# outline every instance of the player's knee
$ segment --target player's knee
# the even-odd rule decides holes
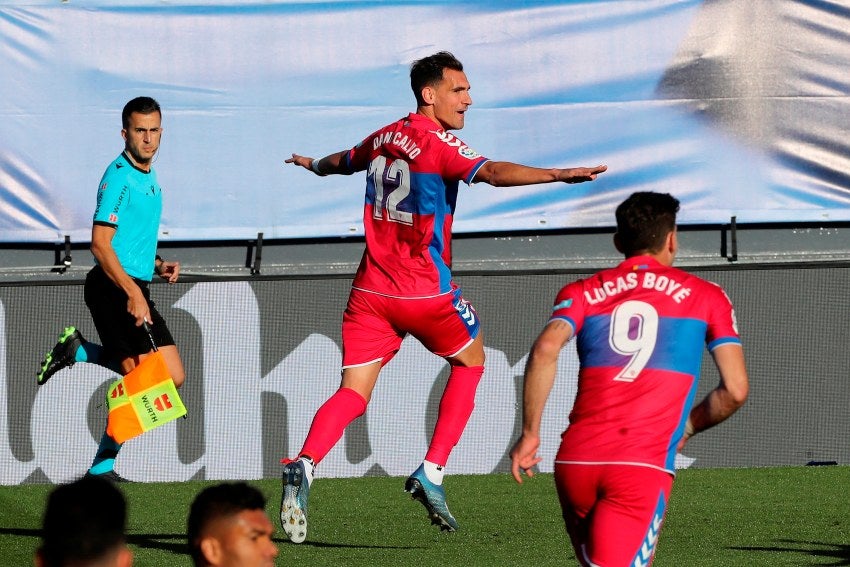
[[[185,381],[185,374],[183,373],[174,373],[172,376],[172,380],[177,388],[181,387]]]

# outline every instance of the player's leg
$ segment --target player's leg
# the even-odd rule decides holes
[[[647,467],[624,465],[606,465],[599,501],[595,505],[589,525],[587,556],[594,565],[633,565],[648,566],[652,564],[674,477],[668,473]]]
[[[56,344],[45,354],[37,373],[37,385],[43,385],[55,374],[62,369],[71,367],[78,362],[86,362],[102,366],[119,374],[120,370],[118,361],[105,355],[105,350],[102,345],[86,340],[80,331],[74,326],[68,326],[63,329]]]
[[[448,358],[451,368],[449,377],[442,396],[434,431],[426,456],[427,460],[445,465],[451,452],[459,440],[473,411],[476,392],[484,371],[484,351],[483,334],[479,332],[473,341],[460,353],[453,357]]]
[[[340,388],[317,410],[299,456],[308,456],[315,465],[319,464],[341,438],[348,425],[364,413],[380,371],[380,361],[362,366],[343,368]]]
[[[185,371],[181,357],[177,345],[166,345],[158,346],[158,350],[163,356],[171,378],[177,388],[181,388],[185,381]]]
[[[45,355],[37,372],[37,382],[39,386],[45,384],[57,371],[73,366],[78,360],[76,355],[86,341],[80,331],[74,326],[68,326],[62,331],[56,344]]]
[[[484,345],[478,317],[471,305],[462,298],[459,288],[453,294],[416,302],[422,305],[410,305],[417,312],[416,321],[409,329],[430,351],[444,357],[451,365],[450,375],[442,396],[434,431],[423,463],[407,480],[405,489],[424,505],[433,524],[438,525],[444,530],[451,531],[458,529],[458,523],[448,509],[442,484],[446,465],[452,450],[459,441],[473,410],[476,390],[484,371]]]
[[[115,361],[122,375],[127,374],[152,352],[151,338],[143,328],[135,326],[135,319],[127,311],[126,294],[109,280],[100,268],[95,267],[86,279],[85,298],[107,356]],[[175,384],[182,385],[185,375],[181,360],[168,326],[151,299],[148,287],[140,282],[140,287],[147,302],[151,316],[151,334],[157,347],[163,354]],[[97,450],[87,474],[101,476],[118,481],[125,480],[115,472],[115,461],[122,446],[103,431]]]
[[[280,512],[281,524],[285,532],[292,542],[301,543],[306,539],[308,523],[307,511],[309,491],[312,483],[315,467],[339,441],[348,425],[365,412],[368,398],[363,395],[370,396],[380,369],[380,363],[374,363],[364,367],[348,368],[344,369],[342,383],[339,389],[317,410],[305,441],[297,459],[284,461],[284,466],[282,478],[283,492]]]
[[[597,500],[602,469],[602,465],[583,465],[556,463],[554,469],[554,478],[566,530],[579,563],[584,567],[594,567],[588,556],[587,551],[589,536],[589,526],[592,520],[593,510]]]
[[[343,339],[343,371],[339,389],[317,410],[302,448],[295,460],[283,459],[283,492],[280,515],[283,529],[293,543],[301,543],[307,538],[307,500],[315,468],[338,442],[349,424],[364,413],[378,378],[382,365],[391,359],[400,346],[402,338],[379,314],[383,299],[373,294],[367,294],[353,290],[343,317],[342,335]]]
[[[121,374],[120,360],[108,354],[108,349],[99,344],[86,340],[77,327],[69,326],[63,330],[56,345],[46,354],[37,373],[37,382],[41,386],[58,371],[72,366],[77,362],[84,362],[96,364]],[[86,304],[91,308],[110,310],[117,309],[126,310],[126,296],[116,288],[97,265],[87,274],[84,291]],[[98,335],[103,335],[98,328]]]
[[[178,348],[173,344],[163,345],[157,344],[157,349],[162,355],[167,367],[169,375],[177,388],[181,388],[185,380],[185,371]],[[126,375],[139,365],[144,359],[153,354],[153,349],[149,352],[118,359],[118,364],[121,375]]]

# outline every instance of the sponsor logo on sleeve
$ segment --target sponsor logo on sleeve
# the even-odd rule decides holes
[[[436,130],[431,132],[436,135],[436,137],[449,146],[458,148],[458,154],[467,159],[475,159],[481,156],[479,153],[464,143],[452,134],[448,132],[440,130]]]
[[[464,145],[459,148],[458,153],[463,157],[471,160],[480,157],[480,154],[469,146]]]

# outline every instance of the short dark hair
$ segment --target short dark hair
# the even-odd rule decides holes
[[[428,86],[432,86],[440,82],[443,78],[443,73],[446,68],[458,71],[463,71],[463,65],[453,54],[447,51],[442,51],[412,62],[410,73],[411,86],[418,106],[423,104],[421,92],[424,87]]]
[[[109,552],[126,543],[126,501],[119,489],[111,482],[102,478],[86,476],[76,481],[58,486],[49,495],[44,513],[42,525],[42,543],[38,551],[46,567],[62,567],[69,564],[85,563],[103,558]]]
[[[122,112],[122,126],[125,130],[129,125],[129,118],[132,113],[149,114],[156,112],[161,113],[160,105],[156,100],[150,97],[141,96],[133,99],[126,103]]]
[[[219,519],[234,516],[245,510],[264,510],[266,501],[265,497],[258,489],[243,482],[217,484],[206,488],[197,495],[191,505],[187,523],[187,536],[190,553],[196,565],[201,557],[200,542],[210,524]]]
[[[617,224],[617,240],[620,251],[628,257],[644,252],[655,253],[661,250],[668,234],[676,229],[676,218],[680,205],[679,200],[669,194],[652,192],[636,192],[631,195],[617,207],[615,215]]]

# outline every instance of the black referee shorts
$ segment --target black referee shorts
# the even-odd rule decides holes
[[[108,356],[121,360],[150,352],[152,348],[149,338],[143,326],[136,326],[135,319],[127,310],[127,296],[124,291],[113,283],[100,266],[96,265],[87,275],[84,290],[84,297],[103,346]],[[149,282],[133,279],[139,286],[148,304],[152,320],[151,331],[157,347],[176,344],[161,314],[156,310],[154,302],[150,299]]]

